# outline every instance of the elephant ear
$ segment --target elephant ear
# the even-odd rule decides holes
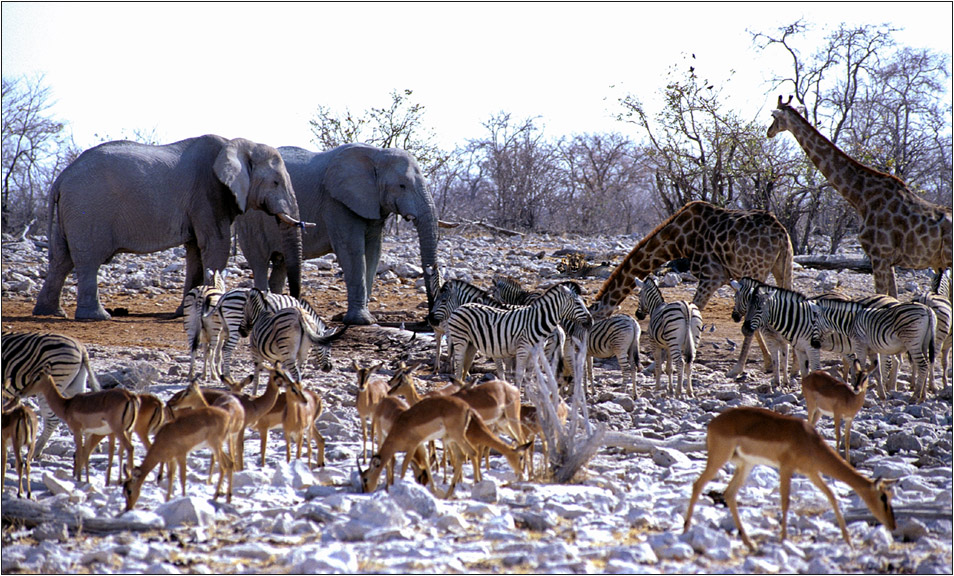
[[[365,219],[378,220],[386,216],[381,210],[382,194],[377,182],[376,167],[370,155],[375,150],[362,147],[344,149],[330,164],[325,174],[324,187],[331,197],[343,203],[353,212]]]
[[[250,183],[250,174],[247,161],[248,155],[247,149],[240,142],[230,141],[221,151],[215,160],[213,168],[217,178],[227,186],[232,192],[240,211],[245,213],[247,206]]]

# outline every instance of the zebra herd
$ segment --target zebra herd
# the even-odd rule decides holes
[[[928,385],[934,391],[934,365],[936,356],[940,353],[943,385],[948,385],[948,359],[952,346],[952,316],[950,268],[934,282],[938,292],[920,294],[905,303],[889,296],[878,295],[849,299],[837,294],[824,294],[809,298],[798,292],[767,285],[750,278],[731,283],[736,292],[732,316],[735,321],[743,320],[742,333],[749,334],[759,331],[776,359],[773,384],[778,386],[787,363],[787,346],[792,346],[796,360],[792,365],[793,377],[820,369],[820,351],[824,350],[844,356],[843,376],[853,357],[859,361],[863,370],[869,357],[882,356],[876,372],[879,397],[885,398],[889,390],[895,390],[900,356],[908,356],[913,367],[912,382],[914,401],[924,401]]]

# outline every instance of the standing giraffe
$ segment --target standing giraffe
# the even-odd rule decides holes
[[[733,279],[738,280],[747,276],[763,280],[771,273],[778,286],[788,289],[792,286],[793,251],[787,231],[772,213],[760,210],[745,211],[725,209],[700,200],[687,204],[639,242],[605,282],[596,296],[596,304],[593,310],[594,319],[610,315],[634,289],[636,278],[644,278],[668,261],[681,258],[689,258],[689,269],[700,281],[692,302],[701,310],[718,288]],[[745,337],[739,361],[729,374],[733,376],[741,373],[751,344],[751,337]],[[766,360],[766,370],[774,369],[760,337],[759,342]]]
[[[915,269],[931,268],[939,272],[952,265],[952,210],[928,202],[913,192],[897,177],[880,172],[864,165],[851,158],[820,133],[797,111],[779,96],[776,110],[771,111],[774,120],[767,133],[769,139],[783,131],[790,131],[812,162],[828,181],[858,213],[862,222],[858,240],[871,261],[876,291],[897,298],[897,290],[894,265]]]

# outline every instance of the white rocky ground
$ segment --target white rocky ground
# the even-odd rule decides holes
[[[629,453],[619,448],[602,448],[573,485],[518,482],[502,457],[494,455],[492,469],[476,487],[466,467],[466,481],[450,500],[439,500],[409,479],[369,495],[357,493],[354,482],[361,441],[354,403],[355,383],[349,359],[431,359],[433,338],[394,329],[357,329],[335,346],[336,368],[329,374],[307,371],[306,382],[322,392],[326,407],[319,426],[327,442],[326,467],[310,470],[300,460],[285,464],[282,434],[271,433],[266,466],[258,466],[258,435],[247,434],[247,469],[236,474],[232,504],[212,500],[212,488],[205,483],[209,453],[198,450],[189,459],[189,495],[164,502],[164,489],[150,479],[135,510],[118,519],[137,530],[101,533],[95,520],[114,519],[125,504],[119,486],[104,487],[106,454],[93,455],[91,484],[71,480],[72,437],[62,428],[33,466],[33,494],[51,518],[28,528],[7,524],[7,511],[15,508],[15,471],[4,477],[2,572],[180,573],[185,572],[599,572],[622,573],[695,572],[824,573],[835,572],[952,573],[952,398],[950,386],[921,404],[910,404],[906,390],[880,402],[872,392],[852,431],[852,459],[863,473],[898,480],[893,492],[899,527],[894,533],[874,523],[860,499],[844,484],[829,480],[847,517],[854,548],[845,545],[825,497],[803,476],[795,476],[787,542],[779,542],[778,476],[772,468],[757,467],[740,493],[740,513],[759,551],[751,553],[741,544],[727,508],[714,503],[708,492],[723,490],[730,477],[729,466],[706,489],[687,535],[681,532],[690,489],[705,463],[705,452],[662,448]],[[755,405],[804,416],[804,404],[795,386],[772,392],[768,377],[755,369],[758,352],[754,351],[746,378],[734,382],[725,377],[741,338],[736,327],[728,342],[721,332],[706,336],[693,374],[696,399],[669,399],[651,394],[652,376],[640,375],[641,398],[629,398],[614,360],[596,364],[598,395],[590,400],[591,416],[609,430],[655,440],[701,445],[707,422],[727,406]],[[442,240],[441,255],[450,273],[486,286],[494,272],[514,273],[533,285],[553,276],[554,250],[574,247],[615,263],[631,248],[634,238],[495,238],[457,235]],[[136,346],[134,336],[127,347],[89,345],[99,379],[143,387],[165,398],[181,388],[189,365],[184,336],[178,351]],[[101,273],[103,294],[181,291],[181,250],[155,255],[118,257]],[[36,298],[46,257],[28,241],[3,246],[3,300]],[[413,237],[389,240],[378,292],[393,288],[415,291],[414,269],[401,263],[418,261]],[[870,290],[869,276],[796,269],[796,288],[811,294],[837,287],[851,293]],[[333,257],[308,265],[305,290],[327,290],[344,297],[342,282],[333,277]],[[905,293],[926,288],[928,275],[903,273],[898,280]],[[234,370],[243,375],[251,366],[242,346]],[[696,285],[689,283],[666,293],[689,298]],[[84,518],[88,528],[73,531],[65,518]],[[236,264],[231,286],[249,274]],[[819,424],[827,438],[834,438],[830,419]],[[327,305],[327,316],[343,311],[342,305]],[[144,454],[137,440],[137,461]],[[718,295],[732,297],[727,286]]]

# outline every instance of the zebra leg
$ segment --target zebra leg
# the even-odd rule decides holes
[[[657,346],[653,349],[654,361],[654,366],[655,384],[654,393],[659,392],[661,387],[662,364],[663,360],[663,351],[661,347]]]
[[[45,399],[41,396],[37,396],[37,400],[41,415],[44,421],[43,430],[36,442],[36,446],[35,453],[37,456],[41,455],[46,444],[60,425],[61,421],[55,415],[49,407]]]

